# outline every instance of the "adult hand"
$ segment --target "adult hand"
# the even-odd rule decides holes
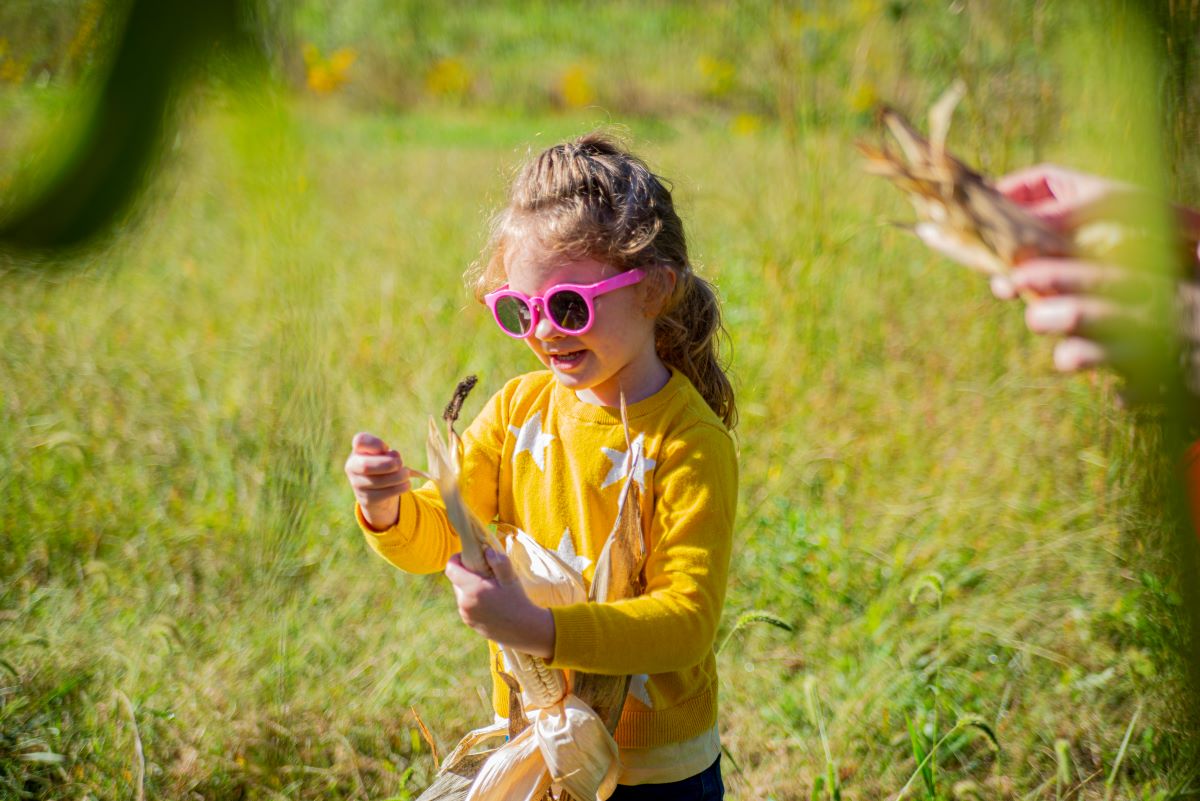
[[[1177,332],[1173,329],[1171,304],[1178,290],[1177,282],[1139,265],[1120,265],[1077,258],[1037,257],[1016,266],[1008,276],[992,280],[993,293],[1002,298],[1021,296],[1027,298],[1026,323],[1033,333],[1063,336],[1054,349],[1055,368],[1064,372],[1104,366],[1113,368],[1126,379],[1125,396],[1130,401],[1148,400],[1158,394],[1175,351]],[[1135,186],[1045,163],[1010,174],[996,182],[1000,192],[1055,229],[1075,236],[1088,223],[1106,220],[1127,223],[1138,218],[1137,203],[1146,201],[1147,193]]]
[[[1020,264],[1010,273],[1011,290],[1027,299],[1026,324],[1033,333],[1063,337],[1054,347],[1054,365],[1059,371],[1070,372],[1103,366],[1113,368],[1126,379],[1125,397],[1132,402],[1152,399],[1161,387],[1174,347],[1170,311],[1166,306],[1175,288],[1167,281],[1114,265],[1075,259],[1038,258]]]
[[[1005,197],[1059,233],[1073,235],[1081,225],[1100,219],[1121,219],[1127,216],[1132,200],[1145,193],[1135,186],[1049,164],[1042,164],[1009,174],[996,182],[996,189]],[[996,259],[981,246],[955,239],[944,227],[930,223],[918,223],[913,230],[928,246],[957,262],[988,275],[993,294],[1002,299],[1012,299],[1017,293],[1010,278],[996,272]],[[1039,256],[1062,255],[1045,253]]]
[[[549,658],[553,656],[555,637],[554,621],[551,612],[532,603],[525,593],[508,557],[488,547],[484,553],[493,576],[482,576],[473,572],[462,563],[460,554],[453,555],[445,568],[445,575],[453,585],[460,616],[465,623],[485,638],[534,656]]]
[[[398,520],[400,495],[411,489],[410,472],[404,465],[399,453],[388,446],[386,442],[370,434],[360,432],[353,437],[352,451],[345,464],[345,471],[357,502],[367,523],[375,530],[382,531],[392,527]]]
[[[1060,232],[1071,232],[1084,223],[1099,219],[1122,219],[1132,208],[1132,203],[1147,193],[1133,185],[1051,164],[1042,164],[1014,172],[997,180],[996,187],[1001,194],[1022,206],[1029,212]]]

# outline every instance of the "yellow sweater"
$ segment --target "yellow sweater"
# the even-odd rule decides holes
[[[609,604],[583,603],[552,609],[557,637],[551,666],[605,674],[630,674],[635,677],[615,737],[622,748],[648,748],[681,741],[703,734],[715,724],[718,687],[713,645],[726,587],[737,492],[737,455],[729,432],[682,373],[674,372],[663,390],[627,408],[635,452],[634,475],[643,487],[643,530],[647,533],[646,591],[642,596]],[[482,520],[511,523],[569,560],[590,580],[596,559],[615,520],[627,446],[618,410],[587,404],[543,371],[515,378],[490,400],[466,432],[462,487],[466,501]],[[397,524],[387,531],[374,532],[355,510],[370,547],[398,568],[413,573],[439,572],[461,545],[447,521],[437,490],[429,485],[402,496]],[[507,716],[507,688],[493,673],[495,712]]]

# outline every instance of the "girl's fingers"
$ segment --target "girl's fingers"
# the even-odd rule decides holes
[[[411,485],[410,477],[397,473],[380,476],[369,476],[353,474],[349,478],[352,488],[365,490],[390,489],[397,493],[407,491]]]
[[[398,455],[366,456],[357,454],[353,454],[348,458],[346,466],[347,472],[365,475],[381,475],[400,472],[408,476],[408,470]]]
[[[386,454],[389,450],[387,443],[371,434],[364,432],[359,432],[353,437],[352,444],[352,452],[360,454]]]
[[[491,569],[494,577],[500,584],[512,584],[518,580],[511,562],[506,555],[491,548],[487,547],[484,554],[488,565]]]
[[[457,586],[466,587],[493,581],[493,577],[480,575],[476,573],[462,563],[461,553],[456,553],[450,557],[445,569],[445,574],[450,581]]]
[[[380,456],[356,456],[357,463],[361,468],[360,472],[369,475],[379,475],[388,473],[401,472],[407,473],[407,469],[398,455],[388,455]]]
[[[451,556],[446,565],[444,572],[446,577],[457,590],[461,586],[470,581],[475,575],[461,563],[461,554],[457,553]]]

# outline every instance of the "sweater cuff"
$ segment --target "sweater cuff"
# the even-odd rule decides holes
[[[415,501],[408,492],[400,496],[396,523],[388,529],[376,529],[367,521],[359,504],[355,501],[355,515],[357,523],[364,534],[369,540],[392,547],[401,546],[411,539],[413,532],[411,526],[407,527],[403,525],[405,518],[412,515],[412,505]]]
[[[577,603],[568,605],[549,608],[554,618],[555,632],[555,641],[553,659],[547,663],[549,667],[590,670],[590,666],[597,663],[597,655],[600,649],[600,638],[592,603]]]

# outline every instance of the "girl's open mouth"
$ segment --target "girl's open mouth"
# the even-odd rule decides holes
[[[582,359],[586,354],[587,350],[576,350],[578,351],[565,352],[550,354],[550,358],[552,366],[559,369],[569,370],[579,364]]]

